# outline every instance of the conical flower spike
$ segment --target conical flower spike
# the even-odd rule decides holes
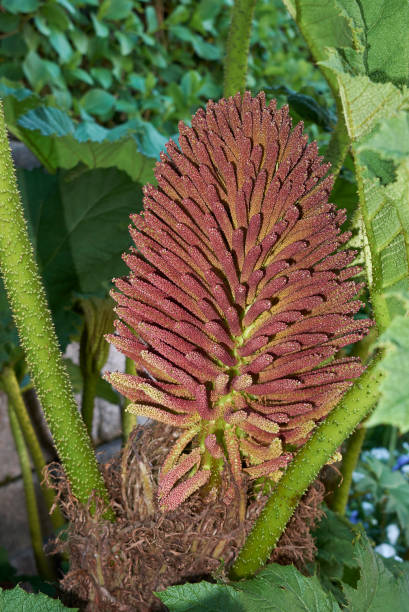
[[[277,111],[275,101],[266,106],[263,92],[254,98],[248,93],[210,103],[192,117],[192,128],[180,123],[179,147],[171,140],[155,171],[158,187],[145,186],[144,213],[132,217],[131,234],[136,247],[123,257],[130,269],[129,277],[116,280],[117,321],[115,334],[107,338],[136,363],[137,376],[114,373],[107,376],[113,386],[133,401],[129,410],[181,428],[184,442],[176,446],[164,470],[158,493],[163,505],[173,508],[201,485],[216,486],[221,480],[213,476],[231,462],[231,474],[240,487],[244,470],[251,479],[265,475],[277,480],[296,449],[308,439],[317,422],[324,418],[364,368],[357,358],[335,359],[337,350],[362,338],[373,322],[353,317],[362,304],[355,298],[362,287],[350,279],[360,270],[352,265],[356,252],[342,249],[350,234],[339,231],[346,214],[327,201],[333,183],[314,143],[308,144],[301,123],[292,130],[287,106]]]

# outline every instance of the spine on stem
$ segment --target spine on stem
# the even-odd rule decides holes
[[[62,360],[57,338],[33,251],[29,238],[21,204],[7,136],[3,110],[0,106],[0,265],[6,290],[30,371],[59,455],[71,485],[73,493],[81,503],[86,503],[93,490],[108,502],[108,494],[92,448],[91,442],[77,408],[67,372]]]

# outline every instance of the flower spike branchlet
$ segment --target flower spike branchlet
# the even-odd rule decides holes
[[[363,286],[350,279],[360,270],[353,263],[356,252],[342,248],[350,236],[340,230],[346,214],[327,201],[333,182],[314,142],[308,144],[301,122],[292,130],[287,106],[277,110],[275,100],[267,106],[263,92],[253,98],[249,93],[210,103],[192,117],[192,128],[180,123],[179,147],[171,140],[155,171],[158,187],[145,186],[144,213],[133,216],[130,231],[136,247],[123,257],[130,269],[129,277],[116,279],[116,332],[107,339],[136,363],[136,375],[109,373],[107,377],[114,387],[131,400],[130,411],[179,428],[182,432],[162,467],[158,491],[161,508],[171,511],[202,486],[209,492],[218,489],[221,471],[229,464],[233,487],[242,484],[244,472],[252,480],[266,475],[277,482],[297,449],[305,443],[318,422],[322,421],[364,369],[360,361],[353,357],[335,358],[338,350],[364,337],[372,323],[369,319],[353,318],[362,304],[356,297]]]

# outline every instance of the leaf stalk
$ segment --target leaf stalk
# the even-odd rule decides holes
[[[0,378],[4,389],[8,398],[8,402],[12,405],[18,420],[18,423],[31,456],[40,483],[42,482],[43,476],[43,472],[46,462],[36,434],[28,413],[27,408],[24,402],[15,372],[11,367],[5,367]],[[42,492],[49,511],[55,503],[55,492],[44,484],[41,484]],[[51,519],[54,529],[58,529],[64,525],[65,521],[59,508],[56,507],[51,515]]]
[[[11,429],[19,459],[21,467],[28,519],[28,523],[35,560],[38,572],[45,580],[56,581],[57,577],[50,563],[43,550],[42,533],[38,509],[32,477],[29,455],[13,404],[9,401],[8,412]]]
[[[224,97],[234,96],[237,92],[244,93],[246,82],[246,78],[252,21],[255,4],[255,0],[235,0],[232,11],[231,21],[227,43],[227,49],[224,64]]]
[[[66,368],[63,361],[51,315],[28,233],[19,194],[8,141],[3,110],[0,105],[0,266],[6,290],[35,388],[41,403],[59,455],[71,485],[73,493],[81,503],[86,503],[93,490],[108,502],[108,494],[94,454],[91,442],[77,408]]]
[[[366,432],[366,428],[362,426],[356,429],[349,439],[347,445],[343,458],[341,468],[342,481],[335,491],[331,501],[331,509],[343,516],[345,515],[350,490],[352,482],[352,476],[358,462]]]

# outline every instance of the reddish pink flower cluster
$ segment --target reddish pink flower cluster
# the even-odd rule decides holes
[[[266,106],[263,92],[253,99],[249,93],[209,104],[192,118],[192,128],[180,124],[179,147],[171,140],[155,169],[158,187],[145,186],[144,213],[132,216],[131,234],[137,248],[123,257],[131,271],[128,277],[114,281],[120,293],[114,292],[118,315],[115,334],[108,339],[136,363],[137,376],[115,373],[106,376],[112,385],[132,401],[129,411],[184,429],[162,467],[158,493],[162,509],[173,509],[211,479],[212,472],[222,470],[227,459],[237,485],[241,483],[243,470],[252,478],[268,476],[277,480],[297,448],[305,442],[317,422],[323,419],[364,368],[357,358],[333,359],[337,350],[362,338],[372,323],[367,319],[353,319],[361,304],[355,297],[362,287],[350,279],[359,271],[352,263],[356,252],[338,249],[350,236],[339,232],[346,214],[327,202],[333,178],[324,178],[329,168],[318,155],[316,143],[308,144],[301,122],[292,131],[287,106],[277,111],[275,101]]]

